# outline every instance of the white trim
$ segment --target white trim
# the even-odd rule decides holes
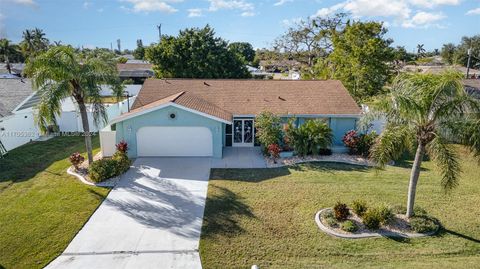
[[[312,118],[326,117],[335,118],[358,118],[363,117],[361,113],[357,114],[277,114],[277,116],[282,117],[293,117]],[[250,117],[251,117],[255,118],[257,116],[253,114],[236,114],[232,116],[235,118]]]
[[[125,116],[121,116],[117,118],[112,120],[109,124],[114,124],[120,122],[149,113],[155,111],[159,110],[166,107],[172,106],[201,116],[217,121],[228,124],[232,124],[232,122],[213,116],[199,111],[182,106],[177,104],[173,102],[169,102],[164,104],[135,113]]]
[[[35,95],[36,92],[35,91],[33,92],[18,105],[12,110],[12,114],[13,113],[17,112],[20,107],[22,106]],[[25,110],[27,109],[22,109]]]

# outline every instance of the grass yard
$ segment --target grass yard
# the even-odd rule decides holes
[[[362,239],[352,240],[335,238],[321,232],[314,222],[314,215],[321,208],[333,206],[335,202],[340,201],[350,204],[354,199],[365,199],[370,205],[391,204],[405,204],[410,170],[407,164],[378,172],[364,167],[330,163],[317,163],[274,169],[212,169],[200,246],[200,252],[204,268],[250,268],[254,263],[262,268],[480,268],[480,166],[460,148],[464,173],[459,186],[449,195],[445,195],[439,185],[440,180],[431,162],[425,162],[418,186],[416,204],[441,221],[445,229],[435,237],[405,240],[390,238]]]
[[[76,151],[85,152],[84,137],[58,137],[44,142],[36,142],[25,145],[9,152],[5,159],[0,159],[0,268],[42,268],[62,252],[107,195],[108,189],[86,186],[65,173],[70,164],[68,158],[70,154]],[[93,145],[97,153],[99,149],[99,137],[93,137]]]

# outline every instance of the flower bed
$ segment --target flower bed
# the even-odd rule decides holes
[[[379,218],[377,224],[379,228],[369,228],[372,224],[371,217],[367,217],[368,211],[361,217],[350,209],[348,209],[348,216],[341,220],[337,219],[336,209],[329,208],[325,208],[316,213],[315,220],[320,229],[326,233],[336,237],[356,239],[357,238],[380,237],[396,237],[413,238],[433,235],[438,232],[440,225],[437,220],[424,214],[407,219],[404,214],[400,214],[392,213],[388,220]]]

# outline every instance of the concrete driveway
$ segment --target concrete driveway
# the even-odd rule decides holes
[[[127,172],[86,224],[69,245],[62,255],[46,267],[48,268],[201,268],[198,248],[210,170],[210,158],[139,158],[134,162],[134,167]]]

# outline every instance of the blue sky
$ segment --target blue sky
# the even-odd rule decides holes
[[[158,41],[157,24],[162,23],[163,34],[177,34],[178,30],[188,27],[201,27],[208,23],[215,29],[218,35],[230,41],[249,41],[255,48],[269,47],[274,39],[283,33],[288,26],[296,20],[313,16],[322,16],[342,11],[350,13],[355,19],[384,21],[389,28],[388,37],[394,38],[394,45],[401,45],[412,51],[418,43],[425,44],[426,49],[440,48],[442,44],[449,42],[458,43],[462,36],[480,34],[480,0],[33,0],[0,0],[0,36],[8,38],[16,42],[20,40],[22,31],[27,28],[39,27],[46,32],[48,38],[77,46],[96,47],[110,47],[111,42],[115,45],[117,39],[122,39],[122,48],[135,48],[136,40],[140,38],[147,44]]]

